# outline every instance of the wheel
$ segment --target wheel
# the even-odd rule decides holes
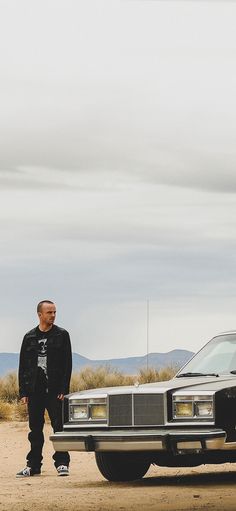
[[[112,481],[130,481],[142,478],[146,473],[150,465],[149,461],[136,454],[125,453],[115,452],[96,452],[95,455],[97,466],[101,473],[107,480]]]

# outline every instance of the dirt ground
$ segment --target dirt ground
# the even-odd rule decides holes
[[[156,467],[152,467],[141,481],[129,483],[110,483],[102,477],[96,466],[93,453],[71,453],[70,477],[59,477],[56,472],[51,459],[53,452],[52,445],[48,438],[51,431],[50,425],[45,425],[45,438],[43,471],[41,476],[23,479],[19,479],[15,477],[16,472],[25,467],[25,456],[29,448],[27,437],[28,428],[27,423],[14,422],[0,423],[1,452],[0,479],[0,511],[62,511],[67,510],[90,511],[116,511],[120,510],[139,511],[153,510],[164,511],[182,511],[199,510],[212,511],[236,511],[236,465],[227,464],[216,466],[204,466],[186,469],[168,469]]]

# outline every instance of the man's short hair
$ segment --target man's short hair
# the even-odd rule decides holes
[[[41,312],[42,306],[44,303],[55,305],[53,304],[55,303],[49,300],[43,300],[39,302],[37,306],[37,313]]]

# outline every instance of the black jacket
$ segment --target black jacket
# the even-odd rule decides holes
[[[48,384],[48,391],[57,394],[65,394],[69,393],[69,387],[72,368],[72,358],[70,337],[68,332],[62,328],[54,325],[53,330],[47,342],[47,362]],[[37,332],[36,327],[25,334],[22,344],[20,354],[18,378],[19,376],[19,391],[20,397],[27,397],[34,392],[36,382],[38,366],[38,347]]]

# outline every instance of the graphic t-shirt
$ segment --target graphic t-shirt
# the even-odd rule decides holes
[[[52,329],[46,332],[41,331],[38,326],[37,328],[38,351],[38,363],[37,384],[37,388],[42,390],[47,389],[48,384],[47,363],[47,345],[48,339],[52,333]]]

